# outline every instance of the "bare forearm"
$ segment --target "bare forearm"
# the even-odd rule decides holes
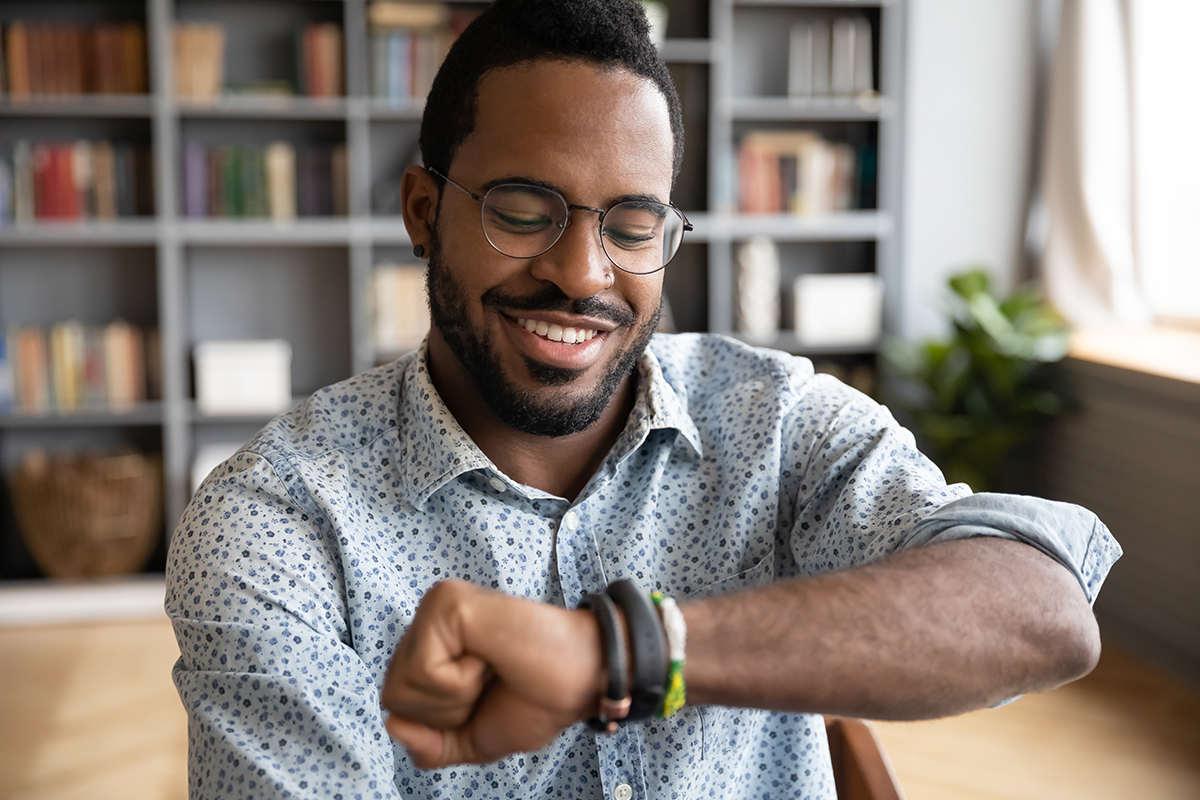
[[[989,705],[1014,695],[1051,688],[1088,673],[1099,656],[1099,640],[1094,619],[1080,587],[1068,570],[1029,546],[1001,539],[970,539],[913,550],[859,569],[784,582],[759,589],[682,605],[688,629],[687,685],[689,702],[840,714],[881,719],[921,719],[947,715]]]

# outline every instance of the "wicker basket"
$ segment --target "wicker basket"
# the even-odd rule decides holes
[[[13,482],[13,499],[20,532],[34,560],[47,576],[55,578],[78,578],[125,574],[139,571],[153,552],[162,524],[162,467],[160,458],[134,453],[109,456],[88,455],[50,458],[38,453],[28,454],[16,471]]]

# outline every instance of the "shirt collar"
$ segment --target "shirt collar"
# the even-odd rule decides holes
[[[507,479],[466,433],[447,407],[434,386],[428,369],[427,344],[423,344],[402,371],[400,393],[402,454],[400,465],[405,498],[416,508],[421,508],[440,487],[463,474],[476,470],[484,470]],[[677,429],[698,456],[703,454],[698,430],[686,410],[686,395],[681,396],[669,383],[655,354],[648,348],[637,363],[639,378],[635,403],[625,428],[609,454],[618,462],[642,445],[651,431],[658,429]],[[550,496],[521,486],[525,494]]]

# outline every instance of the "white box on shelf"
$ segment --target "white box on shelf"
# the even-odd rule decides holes
[[[802,347],[846,347],[875,345],[881,335],[883,287],[880,277],[873,273],[849,273],[845,274],[807,274],[799,276],[794,283],[794,306],[796,339]]]
[[[198,343],[195,347],[196,398],[199,410],[207,415],[273,414],[285,411],[291,406],[291,345],[283,340],[260,340],[256,341],[210,341]]]

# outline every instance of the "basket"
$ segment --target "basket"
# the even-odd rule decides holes
[[[13,501],[22,538],[38,566],[50,578],[80,578],[118,575],[141,571],[154,550],[162,524],[162,467],[160,458],[134,453],[105,456],[89,455],[48,457],[38,452],[26,454],[13,479]]]

